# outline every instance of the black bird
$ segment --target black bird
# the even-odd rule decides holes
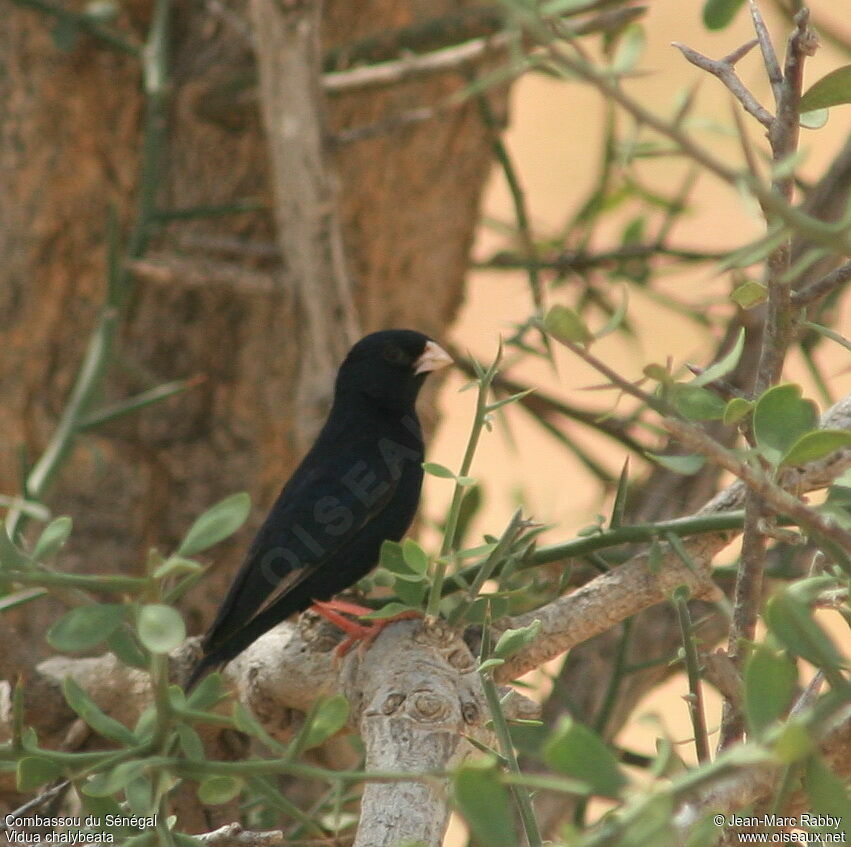
[[[415,408],[416,397],[428,373],[451,363],[451,357],[429,337],[411,330],[386,330],[367,335],[353,346],[337,373],[332,408],[318,438],[282,490],[249,549],[247,556],[202,643],[203,654],[189,677],[186,688],[191,688],[203,675],[233,659],[261,635],[291,615],[309,608],[314,601],[325,601],[354,584],[376,565],[383,540],[399,540],[409,527],[418,505],[422,483],[423,439]]]

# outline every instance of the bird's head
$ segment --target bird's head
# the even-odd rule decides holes
[[[451,364],[453,360],[438,344],[418,331],[397,329],[376,332],[364,337],[352,347],[339,370],[336,383],[337,397],[354,393],[364,395],[383,406],[391,408],[411,408],[428,373]]]

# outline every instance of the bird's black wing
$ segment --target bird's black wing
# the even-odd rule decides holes
[[[361,461],[357,463],[333,461],[311,462],[309,455],[283,490],[253,542],[244,562],[204,641],[205,652],[214,651],[333,558],[336,553],[356,539],[364,526],[378,515],[392,498],[399,484],[398,474],[392,474],[383,461]],[[368,488],[353,483],[352,467],[358,472],[358,464],[362,465],[360,479],[370,479]],[[282,615],[282,619],[298,609],[293,609]]]

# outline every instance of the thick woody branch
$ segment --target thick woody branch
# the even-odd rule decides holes
[[[300,366],[296,389],[296,406],[301,410],[295,421],[296,438],[308,447],[326,414],[336,367],[358,335],[351,284],[345,265],[343,240],[332,175],[323,145],[325,134],[322,118],[325,112],[321,81],[320,23],[321,5],[317,0],[295,4],[277,3],[272,0],[251,0],[250,8],[260,81],[261,110],[269,146],[279,243],[301,315],[295,323]]]
[[[651,572],[646,553],[642,553],[623,565],[586,583],[583,587],[534,611],[500,622],[500,628],[524,626],[536,619],[541,621],[540,635],[532,644],[512,656],[495,671],[500,682],[514,679],[648,607],[665,600],[675,588],[684,584],[695,598],[713,599],[718,596],[718,589],[712,581],[710,569],[713,557],[732,541],[739,530],[729,531],[702,535],[682,542],[691,560],[692,568],[686,567],[678,553],[671,549],[664,550],[660,567],[656,573]],[[843,449],[803,468],[787,472],[780,481],[782,486],[799,491],[817,490],[828,485],[851,465],[851,450]],[[737,481],[712,499],[698,514],[703,515],[715,514],[742,507],[748,489],[744,482]],[[825,413],[820,424],[826,428],[851,429],[851,394]]]

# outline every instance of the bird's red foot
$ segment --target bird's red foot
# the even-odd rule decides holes
[[[400,613],[391,617],[362,623],[346,618],[342,613],[359,616],[371,613],[372,609],[345,601],[335,600],[325,602],[314,600],[311,609],[346,633],[348,637],[336,647],[335,656],[339,659],[346,655],[355,643],[360,642],[359,652],[362,655],[386,626],[400,620],[420,618],[422,614],[413,610]]]

